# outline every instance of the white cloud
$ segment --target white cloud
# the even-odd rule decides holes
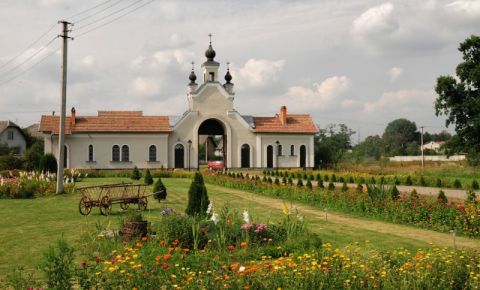
[[[289,88],[286,94],[282,99],[282,101],[295,110],[311,111],[313,109],[318,109],[325,110],[335,103],[333,101],[339,101],[338,98],[347,92],[351,86],[351,80],[345,76],[333,76],[326,79],[321,84],[315,83],[311,87],[299,86],[293,86]]]
[[[469,1],[461,0],[459,1],[455,1],[448,4],[446,6],[447,11],[449,11],[464,17],[465,16],[480,17],[480,1]]]
[[[151,96],[159,93],[160,91],[160,86],[158,82],[158,79],[152,78],[137,77],[129,83],[129,89],[131,93],[137,96]]]
[[[377,112],[384,112],[384,110],[391,110],[391,112],[398,112],[401,110],[423,107],[428,104],[432,106],[435,95],[433,90],[417,90],[413,89],[411,90],[402,90],[385,92],[380,98],[374,101],[370,101],[365,103],[363,108],[364,112],[370,113]]]
[[[394,9],[394,5],[390,3],[386,3],[370,8],[353,21],[351,27],[351,32],[354,38],[359,41],[363,41],[370,37],[379,34],[386,34],[394,32],[398,28],[398,24],[392,16]]]
[[[391,82],[395,82],[403,73],[403,69],[398,67],[392,67],[388,72],[389,77]]]
[[[90,66],[94,64],[95,60],[94,56],[88,55],[86,56],[82,59],[82,63],[87,66]]]
[[[239,88],[245,89],[246,87],[255,88],[259,88],[267,86],[276,83],[279,79],[281,73],[285,65],[285,60],[249,59],[242,68],[238,69],[238,74],[233,73],[238,76],[239,80]]]

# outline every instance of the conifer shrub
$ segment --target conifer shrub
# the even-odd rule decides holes
[[[360,177],[359,183],[363,184],[367,183],[366,182],[364,177]]]
[[[421,175],[419,182],[421,186],[427,186],[427,183],[424,177],[422,176]]]
[[[308,178],[307,174],[305,172],[302,177],[304,180],[307,180]]]
[[[314,178],[313,174],[310,174],[309,177],[310,180],[314,180]]]
[[[287,180],[285,176],[283,176],[282,179],[282,184],[285,185],[287,184]]]
[[[447,203],[448,202],[448,198],[446,196],[444,191],[442,190],[440,190],[437,196],[437,201],[444,203]]]
[[[205,216],[208,207],[209,201],[208,195],[206,187],[204,183],[203,177],[200,173],[196,172],[193,179],[188,192],[188,202],[187,207],[185,212],[191,216]]]
[[[355,183],[355,181],[353,177],[351,175],[349,178],[349,183]]]
[[[376,181],[374,177],[372,176],[370,180],[370,184],[376,184]]]
[[[419,196],[416,190],[414,189],[413,189],[410,194],[410,197],[413,199],[418,199],[419,197]]]
[[[344,183],[345,181],[346,180],[342,177],[339,177],[339,182]]]
[[[400,193],[396,185],[397,184],[394,184],[391,190],[391,199],[394,200],[398,200],[400,197]]]
[[[322,179],[320,174],[318,173],[315,178],[316,181],[321,181]]]
[[[335,186],[333,182],[329,182],[328,186],[328,190],[332,191],[335,190]]]
[[[324,187],[323,181],[322,180],[318,180],[320,181],[317,181],[317,187],[323,189]]]
[[[347,182],[343,182],[342,186],[341,191],[344,192],[348,191],[348,187],[346,183]]]
[[[144,177],[144,182],[146,185],[150,185],[153,184],[154,181],[151,174],[149,169],[147,169]]]
[[[329,180],[329,176],[326,174],[324,177],[324,181],[328,182]]]
[[[57,171],[57,161],[54,155],[50,153],[47,153],[40,158],[39,167],[40,171],[54,173],[58,172]]]
[[[397,176],[394,176],[394,180],[393,178],[394,182],[395,185],[400,185],[400,181]]]
[[[279,179],[278,178],[277,176],[274,181],[274,182],[275,185],[279,185],[280,183]]]
[[[292,177],[288,177],[288,185],[292,186],[293,185],[293,181]]]
[[[262,179],[262,182],[267,182],[267,177],[264,175]]]
[[[161,200],[165,200],[167,196],[167,190],[162,181],[161,178],[158,178],[156,182],[155,182],[153,186],[154,198],[158,200],[159,203]]]
[[[304,186],[303,181],[301,178],[299,180],[298,178],[297,185],[299,187],[303,187]]]
[[[461,184],[460,180],[456,179],[454,181],[453,187],[454,185],[454,188],[458,189],[462,188],[462,184]]]
[[[436,181],[436,187],[442,187],[442,180],[439,178],[437,178]]]
[[[310,179],[308,179],[306,183],[306,187],[311,190],[312,190],[313,187]]]
[[[142,176],[137,166],[135,166],[131,174],[131,179],[134,180],[140,180]]]
[[[413,185],[412,179],[411,179],[410,175],[408,175],[405,181],[405,185],[409,186]]]
[[[333,182],[337,182],[337,179],[335,174],[332,174],[330,180]]]
[[[476,190],[480,189],[479,188],[479,185],[477,181],[475,180],[473,180],[471,185],[471,189]]]

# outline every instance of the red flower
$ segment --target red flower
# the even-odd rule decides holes
[[[235,250],[235,246],[231,245],[230,244],[227,248],[228,251],[234,251]]]
[[[271,265],[268,261],[265,265],[266,270],[267,269],[270,269],[271,267]]]
[[[171,258],[171,254],[164,254],[163,257],[163,259],[167,261],[168,260]]]
[[[85,263],[84,261],[80,263],[80,265],[82,268],[86,268],[87,265],[86,262]]]
[[[169,268],[168,264],[164,262],[163,264],[162,262],[162,268],[166,270],[167,269]]]

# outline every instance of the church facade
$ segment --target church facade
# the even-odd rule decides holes
[[[311,168],[314,164],[314,135],[318,130],[308,114],[289,114],[285,106],[279,107],[279,113],[274,116],[261,116],[241,115],[234,107],[234,87],[228,67],[223,85],[219,77],[219,63],[214,60],[216,53],[210,45],[205,54],[207,60],[203,63],[201,84],[197,84],[197,78],[193,70],[189,77],[190,82],[187,89],[188,110],[181,116],[146,116],[140,111],[98,111],[98,116],[82,116],[76,114],[76,110],[72,108],[71,115],[66,118],[64,165],[68,168],[119,169],[138,167],[143,168],[199,168],[202,136],[222,136],[221,153],[223,157],[223,164],[227,168]],[[45,152],[58,156],[59,116],[41,116],[40,130],[43,134],[45,142]]]

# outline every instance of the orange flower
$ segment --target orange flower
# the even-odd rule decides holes
[[[156,256],[155,259],[158,263],[161,259],[161,257],[160,256]]]
[[[164,254],[163,257],[163,259],[167,261],[168,260],[171,258],[171,254]]]
[[[246,242],[241,242],[240,245],[242,247],[247,247],[248,245],[248,243]]]
[[[148,239],[147,235],[146,237],[145,235],[143,238],[142,236],[142,241],[147,241]]]
[[[173,241],[172,244],[174,246],[178,245],[179,244],[179,240],[177,239]]]
[[[160,243],[161,246],[165,246],[166,242],[165,240],[162,240]]]
[[[139,242],[137,242],[136,244],[136,248],[137,247],[139,248],[143,246],[143,244]]]

